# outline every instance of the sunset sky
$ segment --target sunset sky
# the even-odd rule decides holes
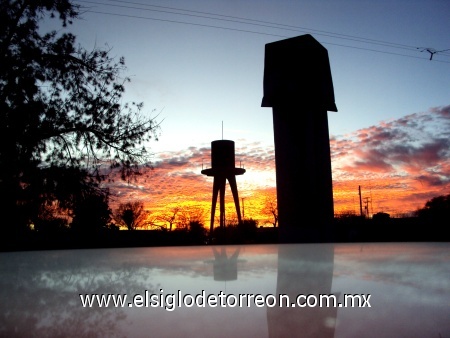
[[[144,112],[162,120],[160,141],[149,143],[154,170],[134,185],[116,180],[111,186],[113,204],[131,200],[142,200],[153,214],[179,206],[202,207],[210,214],[212,179],[201,175],[202,166],[210,166],[210,142],[222,138],[226,139],[235,140],[237,167],[242,163],[248,171],[237,179],[240,198],[244,198],[245,216],[264,222],[261,209],[267,196],[275,195],[275,175],[272,113],[270,108],[261,108],[265,44],[298,35],[311,34],[328,50],[338,112],[328,112],[331,144],[335,212],[352,211],[359,212],[358,185],[362,190],[362,197],[370,199],[369,213],[387,212],[394,216],[414,211],[432,197],[450,193],[450,26],[448,22],[450,4],[447,0],[339,1],[255,1],[192,0],[148,1],[76,0],[82,7],[82,20],[78,20],[69,29],[78,36],[78,42],[88,49],[96,47],[112,48],[111,55],[124,56],[128,69],[125,75],[132,77],[123,100],[144,102]],[[227,200],[232,196],[227,189]]]

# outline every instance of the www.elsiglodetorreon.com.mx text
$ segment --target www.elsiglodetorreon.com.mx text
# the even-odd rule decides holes
[[[371,294],[344,294],[340,296],[333,294],[300,294],[292,299],[287,294],[268,295],[243,293],[244,294],[225,294],[222,290],[217,294],[207,294],[203,289],[200,293],[194,294],[184,293],[179,290],[175,293],[165,293],[161,288],[159,293],[152,293],[147,290],[140,294],[134,294],[131,298],[126,294],[79,294],[82,307],[126,307],[149,308],[163,308],[168,311],[174,311],[176,308],[207,307],[284,307],[371,307],[370,300]]]

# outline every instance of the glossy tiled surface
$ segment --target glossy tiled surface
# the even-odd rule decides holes
[[[139,248],[0,253],[0,337],[20,336],[133,337],[393,337],[450,337],[450,243],[365,243],[361,244],[304,244]],[[163,307],[99,307],[85,308],[81,306],[80,294],[145,294],[145,290],[161,297],[171,294],[220,294],[254,294],[269,295],[286,294],[293,298],[298,294],[335,294],[341,302],[345,294],[370,294],[370,307],[311,308],[289,307],[213,307],[176,307],[171,311]]]

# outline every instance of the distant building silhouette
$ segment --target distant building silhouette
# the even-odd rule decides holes
[[[264,93],[261,107],[272,107],[273,113],[277,192],[280,242],[318,242],[331,241],[333,218],[333,203],[332,180],[327,111],[337,111],[327,50],[316,40],[309,34],[265,44]],[[310,218],[313,214],[314,222],[304,221]]]
[[[244,168],[235,168],[235,145],[234,141],[228,140],[217,140],[211,142],[211,168],[202,170],[201,173],[205,175],[214,177],[213,186],[213,190],[211,211],[210,232],[210,236],[212,236],[214,225],[214,218],[218,194],[220,193],[220,227],[225,228],[225,190],[226,180],[228,180],[233,196],[239,223],[242,222],[239,204],[239,199],[235,175],[243,175],[246,171]]]

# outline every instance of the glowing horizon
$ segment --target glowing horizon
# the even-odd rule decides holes
[[[370,216],[378,212],[387,212],[393,217],[408,215],[421,208],[430,198],[450,193],[450,106],[431,108],[425,112],[410,114],[395,120],[387,121],[341,136],[330,136],[332,164],[334,207],[334,213],[353,212],[359,215],[360,207],[358,188],[361,185],[363,208],[367,204]],[[113,195],[112,202],[113,211],[118,203],[134,200],[141,200],[153,215],[166,212],[175,207],[203,209],[204,225],[209,229],[213,179],[200,174],[202,167],[208,167],[210,160],[210,145],[198,147],[192,146],[177,152],[169,152],[158,156],[152,164],[154,169],[135,184],[129,184],[117,180],[109,185]],[[242,197],[244,201],[245,219],[252,218],[264,225],[266,218],[261,212],[267,196],[276,197],[275,166],[275,156],[273,147],[256,143],[250,144],[243,139],[235,140],[236,154],[236,166],[242,164],[248,170],[243,176],[237,176],[237,183],[242,212]],[[227,183],[226,197],[226,212],[227,220],[235,218],[235,209],[230,190]]]

